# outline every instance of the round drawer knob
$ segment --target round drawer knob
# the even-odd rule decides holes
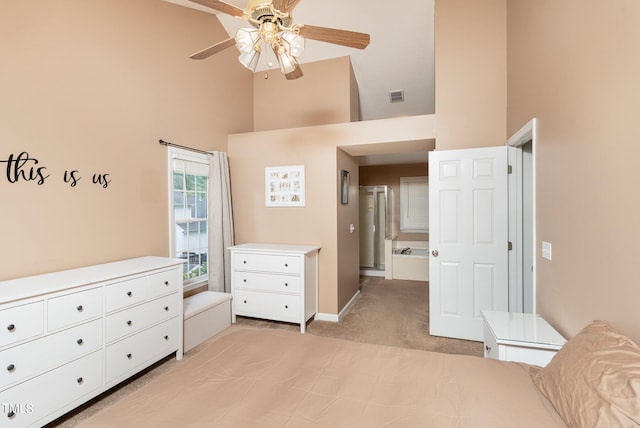
[[[288,283],[283,284],[286,286],[284,287],[288,287]]]
[[[15,370],[15,365],[13,364],[9,364],[7,367],[7,371],[10,372],[14,372]]]
[[[164,338],[165,340],[169,340],[169,336],[167,335],[165,335]]]
[[[77,309],[78,312],[82,312],[84,308],[83,307],[82,305],[78,305],[76,309]]]
[[[14,411],[10,411],[7,413],[7,417],[11,419],[13,419],[15,417],[16,413]]]
[[[168,312],[169,311],[169,307],[167,305],[166,307],[165,305],[164,310]]]
[[[82,338],[81,338],[77,340],[77,344],[80,345],[82,345],[84,343]]]
[[[169,284],[169,281],[165,281],[164,284],[166,286],[170,285]]]
[[[78,384],[82,384],[83,383],[83,379],[84,378],[81,377],[77,378],[77,382]]]
[[[288,305],[285,305],[285,309],[288,309]]]
[[[132,359],[132,355],[133,354],[129,353],[126,355],[128,359]]]
[[[129,291],[126,293],[128,297],[131,297],[132,296],[132,292],[130,291]]]
[[[285,263],[285,267],[288,267],[288,264]]]
[[[245,299],[244,301],[245,305],[247,302]]]
[[[245,283],[248,281],[245,279],[243,279],[243,282]]]
[[[130,320],[129,320],[125,323],[129,326],[133,325],[132,324],[132,321]]]
[[[246,259],[244,262],[243,260],[243,264],[247,264],[247,263]]]
[[[7,330],[11,332],[15,331],[16,328],[14,324],[10,324],[7,326]]]

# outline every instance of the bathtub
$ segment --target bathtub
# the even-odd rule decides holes
[[[397,279],[423,281],[429,281],[429,275],[428,242],[422,241],[394,241],[391,251],[392,264],[390,275],[391,279]]]

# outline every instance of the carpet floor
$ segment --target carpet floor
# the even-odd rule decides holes
[[[428,332],[429,326],[428,301],[428,282],[396,280],[387,280],[376,277],[361,277],[361,293],[340,323],[326,321],[312,320],[307,325],[307,334],[329,337],[368,343],[446,353],[483,356],[482,343],[469,341],[430,336]],[[71,428],[90,416],[114,403],[164,373],[177,363],[175,358],[168,357],[117,388],[105,393],[62,418],[48,425],[48,427]],[[245,327],[285,329],[299,332],[299,325],[242,317],[237,317],[237,323],[230,328]]]

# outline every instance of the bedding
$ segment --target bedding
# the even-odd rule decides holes
[[[529,373],[538,369],[527,365],[468,356],[444,354],[354,342],[272,329],[257,329],[234,326],[186,354],[184,359],[159,377],[81,423],[80,427],[389,427],[536,427],[565,427],[563,420],[533,382]]]
[[[533,376],[534,382],[542,393],[547,397],[570,427],[640,427],[640,348],[628,338],[612,329],[602,321],[595,321],[564,345],[548,365]]]

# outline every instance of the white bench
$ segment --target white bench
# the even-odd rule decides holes
[[[184,299],[184,351],[186,352],[196,346],[230,326],[231,322],[231,294],[211,291],[204,291],[188,297]]]

